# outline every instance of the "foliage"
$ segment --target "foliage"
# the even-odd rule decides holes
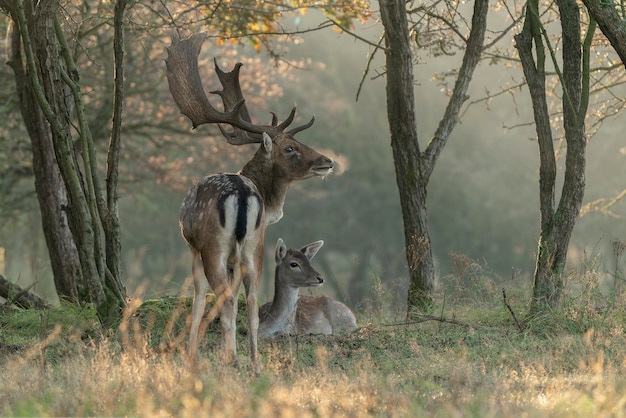
[[[82,415],[269,416],[297,414],[303,416],[515,416],[544,417],[612,415],[623,406],[626,381],[621,371],[625,352],[626,299],[620,297],[610,310],[598,310],[598,294],[590,284],[598,277],[586,271],[569,276],[572,286],[564,295],[563,307],[527,321],[524,333],[517,329],[502,302],[499,288],[483,291],[481,300],[464,299],[456,308],[453,324],[451,307],[439,295],[436,318],[412,323],[398,322],[361,321],[361,328],[353,333],[334,337],[310,336],[277,338],[261,342],[263,373],[257,377],[249,377],[246,363],[240,372],[214,362],[220,331],[211,329],[205,341],[204,355],[196,371],[189,368],[181,354],[184,344],[163,351],[161,342],[147,337],[159,334],[178,313],[179,301],[166,300],[143,303],[146,314],[160,316],[159,320],[143,322],[145,338],[124,340],[123,331],[106,337],[98,335],[99,326],[94,313],[63,307],[50,312],[48,326],[43,326],[38,314],[22,311],[3,311],[0,360],[0,395],[5,401],[0,407],[2,416],[75,416]],[[505,284],[512,310],[519,312],[527,302],[530,288],[511,282]],[[240,350],[245,353],[248,345],[240,335]],[[461,286],[463,291],[474,292],[469,281]],[[20,333],[21,341],[7,339]],[[359,311],[357,317],[362,318],[368,313]]]
[[[270,108],[283,113],[296,102],[303,119],[315,114],[315,126],[302,135],[303,142],[335,151],[344,162],[342,174],[291,189],[283,220],[268,230],[267,253],[272,253],[274,241],[280,236],[295,244],[324,238],[326,247],[316,260],[328,280],[321,291],[349,300],[352,307],[367,306],[373,276],[380,280],[383,292],[394,293],[394,308],[402,309],[406,293],[406,262],[403,255],[400,214],[384,110],[384,91],[380,70],[369,73],[359,93],[361,74],[372,56],[372,69],[380,68],[381,54],[345,35],[316,29],[327,26],[325,17],[312,8],[305,14],[283,15],[280,22],[287,31],[295,43],[274,41],[270,54],[256,54],[244,38],[218,46],[216,41],[202,50],[201,68],[207,91],[215,88],[210,59],[216,55],[226,68],[237,61],[245,62],[241,74],[248,102],[253,102],[254,118],[265,119]],[[189,11],[188,2],[134,3],[127,14],[127,94],[120,185],[125,281],[130,293],[145,293],[148,297],[177,293],[190,273],[188,254],[176,223],[183,194],[193,179],[210,172],[238,170],[254,148],[237,149],[223,144],[217,130],[200,128],[194,132],[174,107],[164,79],[164,58],[172,23],[183,33],[206,29],[204,20]],[[537,160],[527,97],[509,38],[505,38],[479,67],[462,122],[443,153],[428,193],[433,246],[438,276],[446,282],[452,273],[448,253],[465,253],[486,267],[496,285],[507,283],[514,267],[516,282],[527,283],[537,245]],[[22,178],[14,189],[0,195],[0,246],[6,249],[0,268],[24,285],[37,280],[36,292],[55,300],[37,214],[31,177]],[[105,98],[111,88],[110,30],[111,2],[78,2],[82,15],[70,8],[64,22],[81,40],[74,45],[92,126],[106,126],[111,109]],[[459,52],[444,44],[446,51],[455,53],[437,55],[437,41],[448,40],[462,46],[457,35],[433,28],[439,14],[462,16],[469,3],[458,2],[459,12],[444,10],[450,6],[438,1],[410,19],[422,25],[430,18],[430,47],[419,51],[416,65],[420,134],[425,140],[436,125],[450,84],[444,79],[458,61]],[[586,197],[597,199],[623,190],[623,166],[622,120],[613,115],[605,120],[599,140],[590,142]],[[614,205],[608,215],[592,213],[579,220],[570,248],[572,265],[588,245],[604,246],[626,234],[623,203]],[[3,127],[12,129],[0,135],[0,158],[14,159],[0,166],[29,170],[30,158],[20,117],[3,113]],[[0,110],[17,101],[8,66],[0,66]],[[514,11],[497,2],[490,21],[497,30],[518,21]],[[381,27],[371,20],[365,26],[355,22],[355,34],[377,44]],[[604,66],[612,68],[615,61],[610,49],[600,49],[597,58],[603,60],[596,69],[598,88],[605,77],[598,75]],[[107,144],[106,130],[94,129],[94,137],[101,147]],[[272,256],[267,255],[265,285],[273,272]],[[605,109],[610,116],[618,106],[597,105],[598,115]],[[612,99],[626,97],[618,87]],[[325,266],[321,256],[329,257]]]

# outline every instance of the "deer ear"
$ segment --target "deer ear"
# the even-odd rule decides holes
[[[276,245],[275,256],[275,260],[277,264],[280,264],[285,257],[286,255],[287,249],[285,244],[282,238],[278,238],[277,244]]]
[[[271,155],[273,147],[273,141],[271,137],[265,132],[263,132],[262,137],[262,147],[263,147],[267,154]]]
[[[314,242],[307,245],[303,247],[300,251],[310,260],[312,260],[324,243],[324,241],[320,240],[315,242]]]

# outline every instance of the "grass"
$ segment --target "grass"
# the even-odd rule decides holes
[[[119,329],[103,334],[93,311],[66,305],[43,312],[4,309],[0,315],[0,416],[91,416],[296,417],[375,416],[391,417],[420,416],[447,417],[577,417],[626,415],[626,377],[622,372],[626,359],[626,299],[613,296],[610,308],[603,305],[604,299],[595,286],[570,286],[557,310],[525,321],[525,328],[521,333],[502,299],[502,291],[487,278],[478,276],[452,287],[451,294],[436,296],[441,302],[432,316],[407,323],[395,318],[388,298],[376,304],[378,323],[365,310],[356,314],[362,319],[359,330],[347,335],[283,337],[260,342],[262,372],[259,377],[250,375],[244,312],[240,312],[238,339],[241,370],[223,366],[216,360],[220,337],[217,326],[211,325],[201,345],[201,359],[194,369],[184,359],[189,299],[172,298],[138,304],[127,316]],[[523,288],[507,289],[507,301],[517,315],[522,316],[529,296]],[[569,281],[597,279],[586,273]]]

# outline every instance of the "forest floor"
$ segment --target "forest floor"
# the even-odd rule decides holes
[[[561,417],[626,416],[626,299],[620,296],[601,296],[595,278],[587,275],[571,279],[559,308],[538,317],[526,318],[528,290],[509,288],[504,300],[502,288],[487,280],[475,280],[434,298],[447,303],[437,304],[429,316],[417,315],[409,322],[394,311],[384,293],[366,309],[357,312],[360,328],[352,333],[335,336],[291,336],[259,341],[262,373],[254,377],[250,371],[244,311],[238,321],[239,369],[221,365],[218,360],[219,332],[216,324],[211,324],[201,344],[200,359],[196,367],[190,367],[185,358],[186,326],[190,302],[188,298],[168,298],[135,304],[117,329],[102,332],[93,310],[66,305],[43,311],[4,308],[0,314],[0,416],[285,417],[383,416],[388,417]]]

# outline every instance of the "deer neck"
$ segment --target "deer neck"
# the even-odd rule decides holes
[[[278,278],[278,267],[275,274],[275,292],[273,300],[270,306],[267,318],[268,324],[266,324],[267,327],[285,333],[289,333],[293,331],[295,324],[295,317],[299,293],[299,289],[294,287],[281,285]]]
[[[271,162],[257,153],[241,170],[240,174],[249,178],[255,185],[264,202],[266,214],[266,225],[273,224],[282,218],[283,214],[283,208],[285,200],[291,181],[286,178],[283,174],[279,173],[277,169]]]

